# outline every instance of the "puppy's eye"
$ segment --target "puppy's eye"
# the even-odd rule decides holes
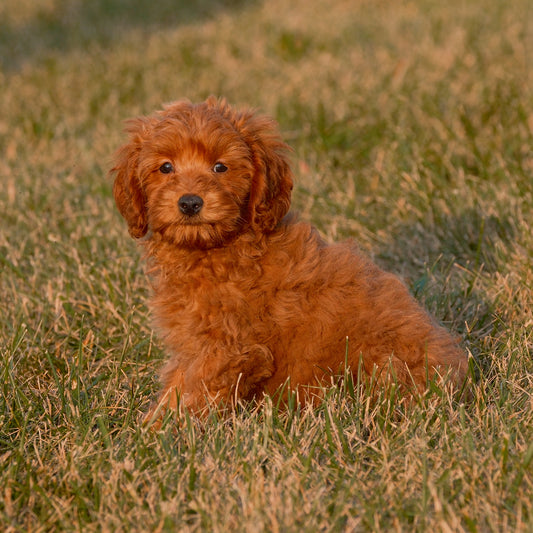
[[[173,166],[170,162],[167,162],[162,165],[161,166],[159,169],[161,173],[168,174],[174,171],[174,167]]]
[[[227,171],[229,169],[223,163],[219,162],[214,165],[213,170],[216,173],[222,173]]]

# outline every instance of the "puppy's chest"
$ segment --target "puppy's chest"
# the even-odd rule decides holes
[[[215,317],[238,313],[240,314],[257,313],[267,298],[267,294],[261,282],[261,271],[257,264],[249,263],[243,265],[236,261],[224,264],[202,261],[193,266],[187,265],[170,270],[161,270],[154,282],[154,292],[152,304],[164,313],[171,309],[173,313],[178,314],[187,323],[192,319],[199,322],[212,321]]]

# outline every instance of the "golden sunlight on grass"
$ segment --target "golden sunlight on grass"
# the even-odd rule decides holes
[[[0,6],[0,370],[0,524],[2,531],[472,531],[531,531],[533,526],[533,184],[532,6],[527,0],[466,2],[338,0],[242,1],[4,0]],[[398,395],[370,398],[348,379],[330,391],[320,407],[280,409],[268,398],[263,405],[247,405],[225,418],[213,413],[206,422],[187,418],[179,427],[170,419],[159,432],[144,432],[139,423],[157,389],[157,374],[163,355],[146,310],[148,285],[135,243],[131,242],[113,203],[108,172],[112,152],[121,144],[124,119],[160,108],[162,103],[184,97],[194,100],[220,94],[236,105],[257,107],[278,119],[284,137],[292,147],[297,182],[292,204],[330,240],[353,237],[378,263],[404,277],[415,296],[459,337],[471,356],[473,382],[469,397],[458,400],[436,386],[414,406]]]

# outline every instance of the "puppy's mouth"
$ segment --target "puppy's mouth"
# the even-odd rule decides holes
[[[210,227],[214,227],[217,222],[206,220],[206,211],[204,208],[204,201],[202,197],[192,194],[185,194],[178,201],[178,215],[177,224],[178,226],[199,227],[205,226]]]
[[[246,202],[230,193],[218,190],[208,190],[201,193],[196,190],[183,190],[178,193],[167,188],[159,195],[154,195],[150,198],[149,209],[149,226],[154,233],[158,234],[166,241],[176,246],[191,249],[204,249],[221,246],[233,239],[246,226],[245,217]]]

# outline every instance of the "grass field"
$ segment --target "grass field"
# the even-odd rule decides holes
[[[0,529],[7,532],[74,531],[203,531],[225,532],[408,531],[533,532],[533,5],[530,1],[340,0],[201,1],[95,0],[1,0],[0,11]],[[277,118],[286,141],[293,146],[296,180],[293,205],[330,240],[352,237],[382,266],[402,276],[418,299],[460,337],[472,357],[473,392],[469,401],[456,401],[437,389],[409,407],[400,398],[382,397],[372,403],[347,380],[344,387],[330,391],[320,408],[280,411],[268,399],[262,407],[246,406],[226,419],[213,415],[205,424],[190,419],[177,430],[170,422],[159,432],[142,431],[138,421],[157,392],[157,371],[165,356],[152,333],[146,304],[148,286],[138,250],[114,206],[108,172],[111,155],[122,141],[122,121],[177,98],[202,99],[211,94],[226,96],[231,103],[254,106]]]

